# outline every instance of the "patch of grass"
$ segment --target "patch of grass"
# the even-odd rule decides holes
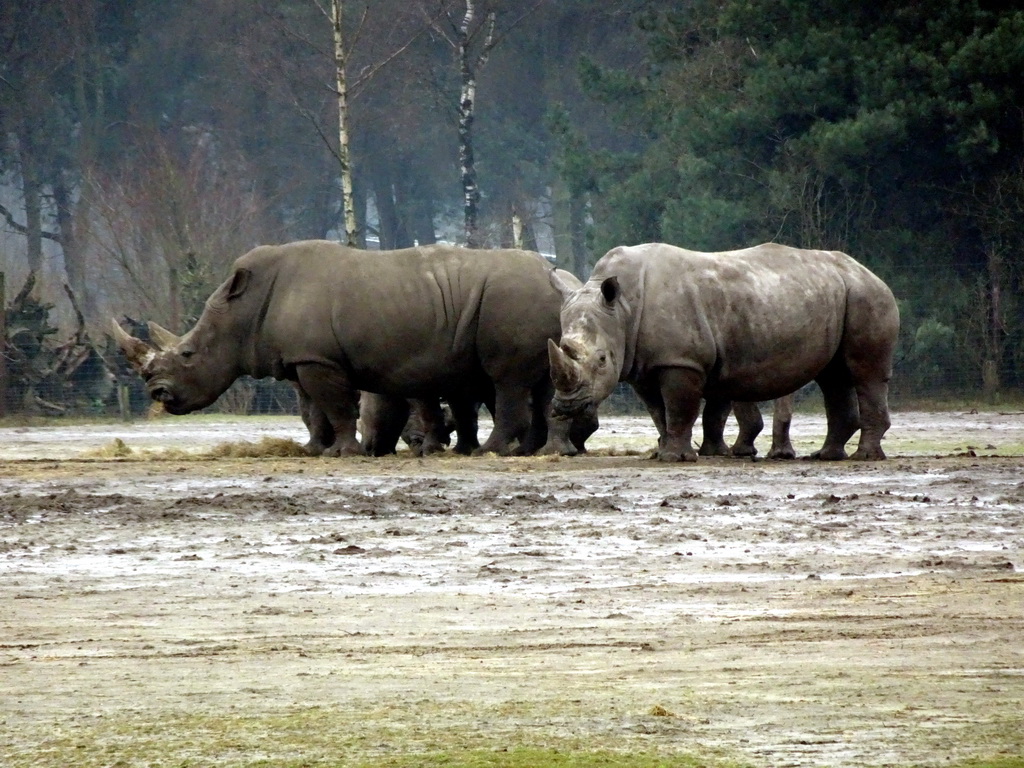
[[[574,750],[565,751],[548,748],[517,747],[512,749],[473,750],[455,754],[427,754],[385,758],[354,764],[360,768],[374,768],[385,766],[389,768],[706,768],[713,765],[724,766],[724,763],[710,763],[691,756],[670,756],[647,753]]]
[[[546,727],[540,721],[516,718],[504,708],[469,708],[456,702],[417,701],[353,708],[317,707],[253,714],[124,712],[114,715],[87,714],[0,730],[0,754],[5,768],[95,768],[140,766],[178,768],[400,768],[743,768],[747,763],[692,745],[700,754],[650,749],[648,744],[619,729],[606,730],[602,724],[580,722],[576,728]],[[1024,768],[1024,756],[1013,755],[944,762],[948,768]],[[658,719],[677,717],[659,705],[645,712],[647,718]]]
[[[449,710],[434,703],[423,703],[406,707],[383,706],[355,711],[312,707],[274,714],[244,715],[201,714],[181,715],[123,714],[111,717],[86,716],[57,724],[37,725],[35,734],[21,727],[17,735],[0,733],[0,754],[5,768],[98,768],[135,766],[193,768],[215,765],[221,768],[453,768],[738,768],[739,764],[714,758],[630,750],[631,742],[618,738],[613,746],[608,746],[609,737],[555,736],[532,728],[492,729],[482,722],[469,729],[436,717]],[[464,715],[456,704],[455,715]]]

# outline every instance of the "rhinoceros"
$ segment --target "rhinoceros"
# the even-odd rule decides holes
[[[430,398],[474,392],[484,385],[493,387],[495,399],[494,428],[480,451],[505,454],[524,444],[531,427],[531,408],[547,410],[552,392],[545,341],[559,334],[559,295],[549,282],[550,266],[537,254],[515,250],[473,250],[441,245],[384,252],[359,251],[328,241],[302,241],[283,245],[258,247],[236,260],[227,280],[209,297],[201,317],[191,331],[156,348],[126,334],[115,321],[114,334],[123,350],[147,382],[150,395],[172,414],[184,414],[211,405],[241,374],[295,381],[313,406],[311,435],[333,439],[323,452],[328,455],[363,454],[355,435],[359,389],[396,397]]]
[[[598,261],[587,284],[577,290],[560,284],[556,275],[551,280],[563,293],[560,343],[549,340],[552,379],[555,385],[554,410],[565,415],[603,402],[619,380],[629,381],[648,408],[659,430],[658,458],[664,461],[696,461],[691,435],[702,395],[714,418],[728,409],[730,401],[755,402],[783,396],[814,380],[824,396],[828,431],[823,446],[811,457],[826,460],[846,459],[845,443],[860,429],[855,459],[885,459],[881,441],[890,424],[887,396],[900,317],[892,292],[882,280],[852,258],[840,252],[800,249],[769,243],[742,250],[714,253],[694,252],[662,243],[615,247]]]

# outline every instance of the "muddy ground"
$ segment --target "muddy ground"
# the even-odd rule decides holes
[[[885,462],[828,464],[717,459],[666,467],[639,455],[655,438],[646,418],[606,419],[590,456],[574,459],[409,457],[378,459],[202,458],[218,442],[267,437],[302,440],[298,419],[165,419],[128,425],[2,429],[0,440],[0,766],[72,764],[66,755],[96,755],[101,740],[108,764],[131,765],[132,741],[161,723],[195,725],[194,734],[162,743],[156,765],[239,764],[306,753],[273,731],[284,717],[317,713],[345,733],[349,758],[464,745],[500,748],[523,744],[696,753],[761,766],[941,765],[952,759],[1024,752],[1024,413],[896,413]],[[823,419],[798,413],[795,444],[803,455],[821,441]],[[238,739],[226,747],[195,726],[206,718],[234,718]],[[311,757],[338,755],[319,743],[306,745]],[[256,721],[264,737],[240,735]]]

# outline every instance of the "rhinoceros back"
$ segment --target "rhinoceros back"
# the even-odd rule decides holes
[[[557,335],[560,298],[547,281],[547,267],[538,255],[516,250],[485,251],[438,245],[394,251],[361,251],[325,241],[307,241],[262,249],[238,260],[273,275],[273,300],[264,329],[271,347],[287,367],[306,362],[328,362],[344,370],[356,388],[409,397],[439,394],[481,377],[516,375],[531,382],[546,375],[545,339]]]

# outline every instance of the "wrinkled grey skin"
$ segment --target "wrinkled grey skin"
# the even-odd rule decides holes
[[[706,399],[705,419],[723,419],[731,403],[764,401],[787,395],[813,379],[824,395],[828,431],[823,446],[811,457],[828,460],[846,459],[845,444],[859,428],[861,434],[853,459],[885,459],[880,440],[890,425],[887,395],[899,325],[899,312],[891,291],[879,278],[844,253],[797,249],[775,244],[721,253],[699,253],[657,243],[611,249],[596,265],[589,281],[579,290],[563,286],[562,333],[560,344],[549,342],[555,413],[570,413],[602,403],[619,380],[629,381],[647,406],[660,432],[658,456],[662,461],[697,460],[691,438],[702,395]]]
[[[359,390],[403,398],[468,397],[483,384],[493,387],[495,395],[494,429],[479,451],[506,454],[526,444],[531,428],[531,407],[549,409],[551,390],[545,341],[559,333],[560,296],[547,279],[550,268],[538,254],[512,250],[471,250],[442,245],[386,252],[359,251],[328,241],[303,241],[284,245],[257,247],[236,261],[230,277],[209,297],[202,315],[192,331],[154,348],[114,327],[119,344],[147,382],[148,392],[172,414],[188,413],[210,405],[238,376],[272,377],[295,382],[313,405],[311,439],[334,439],[322,450],[325,455],[361,455],[364,451],[355,437]]]
[[[365,392],[361,394],[359,422],[363,448],[372,455],[379,456],[396,452],[399,437],[405,438],[415,456],[443,450],[450,441],[451,431],[458,435],[454,451],[467,456],[480,447],[477,437],[479,407],[484,404],[493,417],[495,400],[493,387],[485,384],[469,398],[446,395],[450,418],[444,417],[439,403],[420,400],[403,400]],[[519,452],[526,453],[540,452],[573,455],[586,452],[585,442],[599,427],[596,411],[580,414],[570,418],[553,418],[549,404],[542,401],[532,407],[531,428]],[[562,283],[577,288],[583,283],[567,270],[555,269]],[[548,443],[542,446],[546,434]]]

